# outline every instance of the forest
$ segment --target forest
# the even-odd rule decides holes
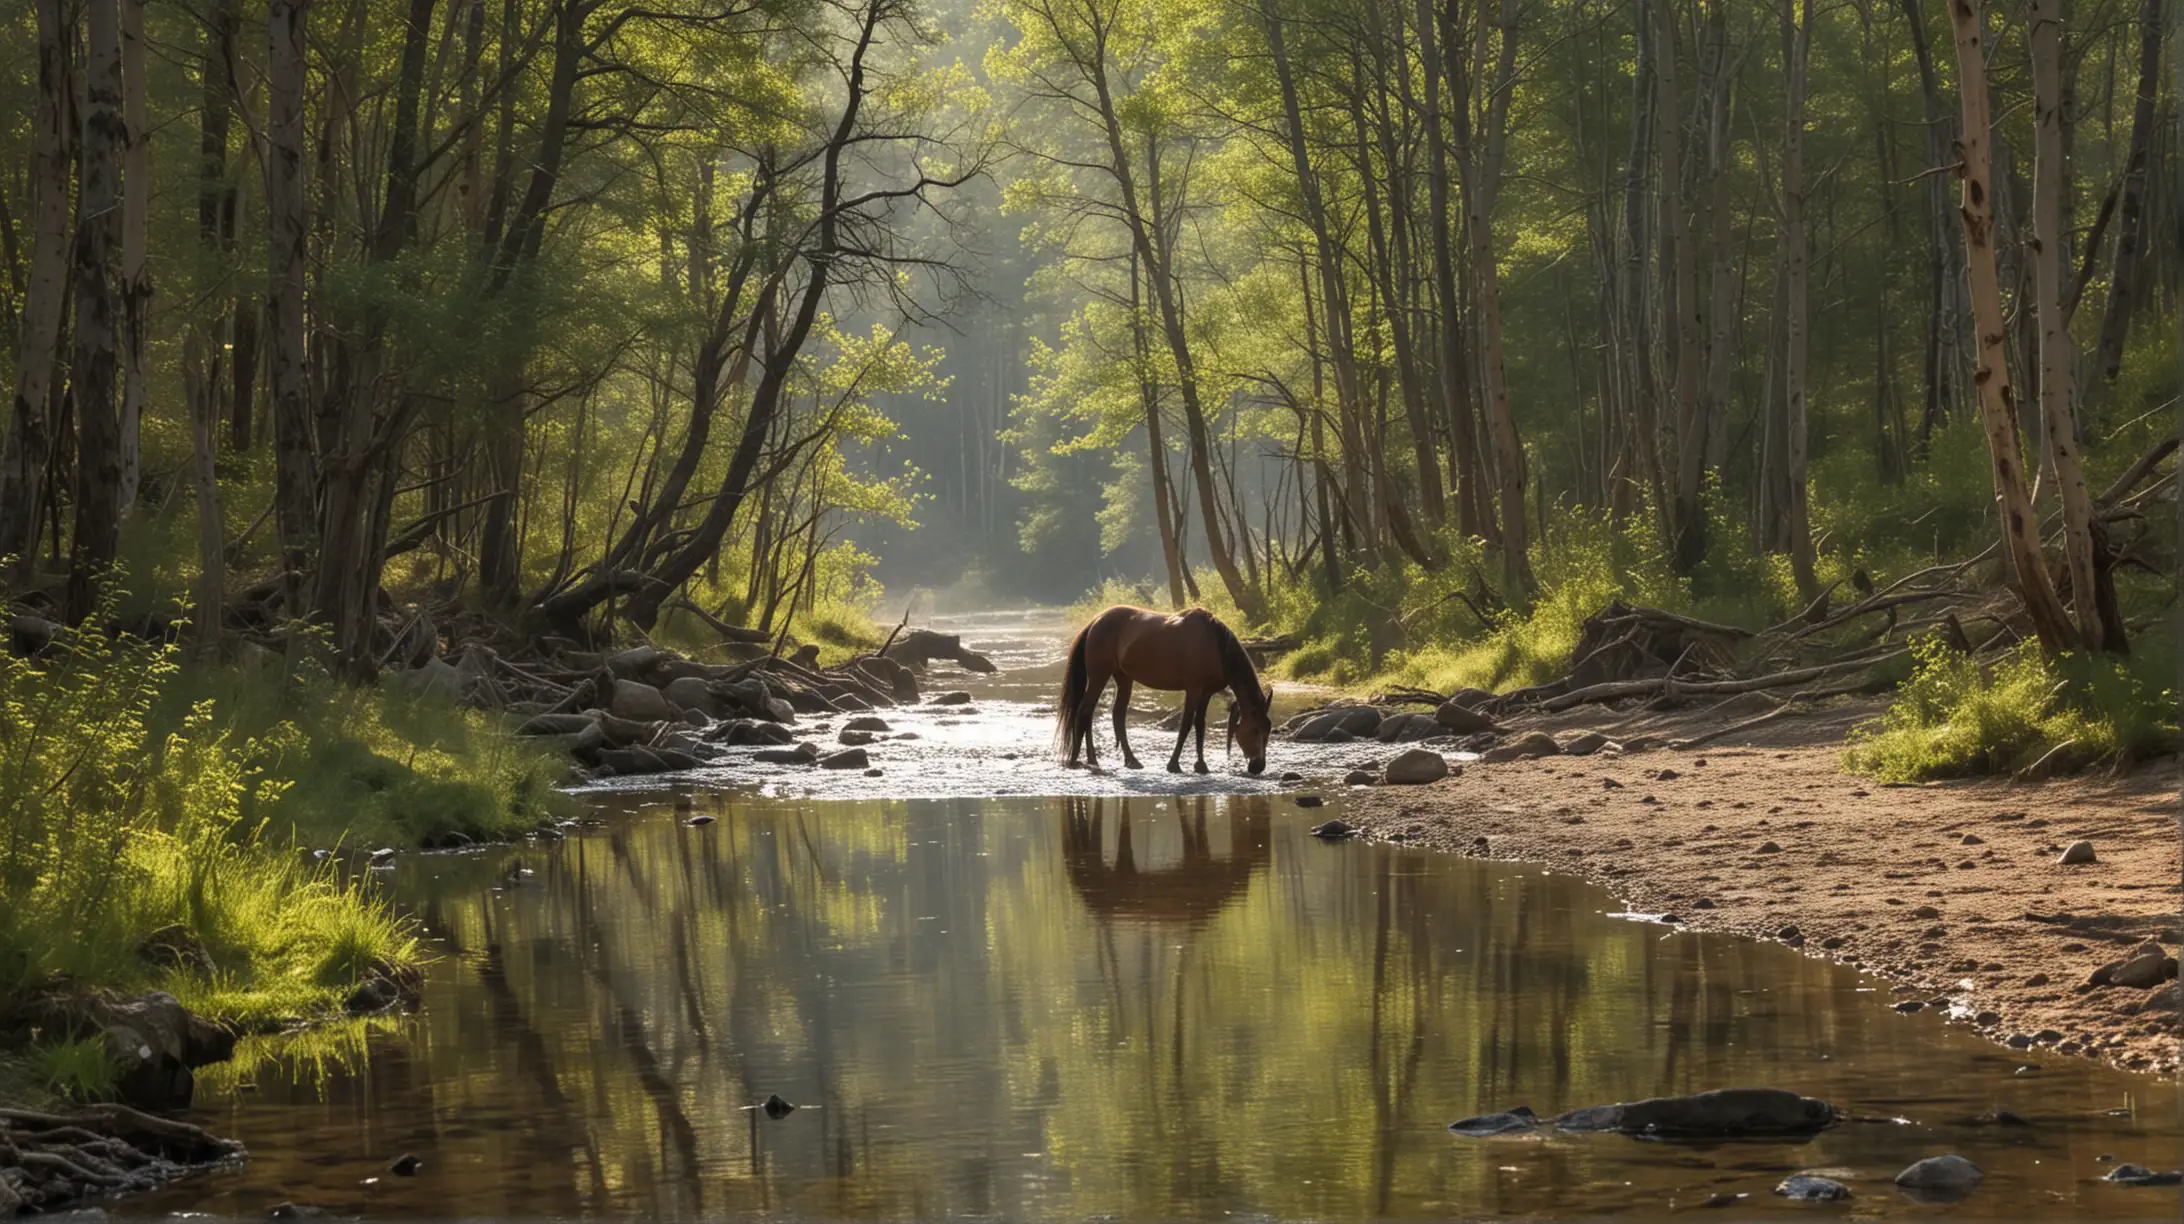
[[[810,644],[829,660],[878,645],[905,606],[1204,605],[1285,651],[1277,675],[1353,689],[1524,689],[1569,671],[1588,619],[1617,601],[1749,635],[1784,626],[1846,692],[1902,694],[1852,762],[1892,779],[2019,770],[2070,743],[2078,766],[2121,765],[2175,749],[2179,387],[2184,385],[2184,4],[2139,0],[21,0],[0,18],[0,370],[11,395],[0,446],[1,784],[0,989],[127,974],[148,931],[207,926],[270,970],[211,978],[192,1006],[258,1018],[325,1004],[417,950],[407,927],[284,842],[508,836],[556,813],[564,763],[513,742],[494,703],[436,695],[432,666],[518,688],[557,650]]]

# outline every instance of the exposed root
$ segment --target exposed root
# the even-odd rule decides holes
[[[146,1114],[122,1105],[95,1105],[63,1115],[0,1107],[0,1217],[53,1210],[93,1195],[112,1195],[147,1190],[192,1171],[239,1158],[243,1147],[190,1124]]]

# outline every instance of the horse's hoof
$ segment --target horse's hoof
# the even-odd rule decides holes
[[[1211,771],[1205,762],[1199,762],[1194,765],[1194,772],[1201,775],[1209,774]]]
[[[1179,764],[1171,761],[1166,767],[1166,771],[1173,774],[1179,774],[1183,772]]]
[[[1135,758],[1126,758],[1124,762],[1125,769],[1137,770],[1142,768],[1140,761]]]

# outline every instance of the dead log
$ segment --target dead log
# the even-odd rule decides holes
[[[947,659],[955,662],[966,670],[981,674],[993,674],[999,669],[984,655],[966,648],[958,635],[940,633],[929,629],[919,629],[911,631],[889,645],[879,656],[924,670],[936,659]]]

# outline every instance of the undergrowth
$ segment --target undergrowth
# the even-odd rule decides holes
[[[66,629],[35,661],[0,656],[0,1002],[55,988],[165,989],[208,1018],[242,1025],[331,1009],[370,967],[414,965],[422,953],[409,925],[367,890],[273,833],[264,811],[285,801],[306,740],[290,723],[253,737],[220,718],[215,701],[196,699],[164,725],[154,713],[175,695],[180,674],[175,646]]]
[[[2059,751],[2072,767],[2104,761],[2132,762],[2172,749],[2177,732],[2175,693],[2143,678],[2169,672],[2159,657],[2137,663],[2107,655],[2073,655],[2051,661],[2029,642],[1991,666],[1982,664],[1933,638],[1914,645],[1915,668],[1887,712],[1854,730],[1843,757],[1848,769],[1886,781],[1908,781],[2020,771]]]

